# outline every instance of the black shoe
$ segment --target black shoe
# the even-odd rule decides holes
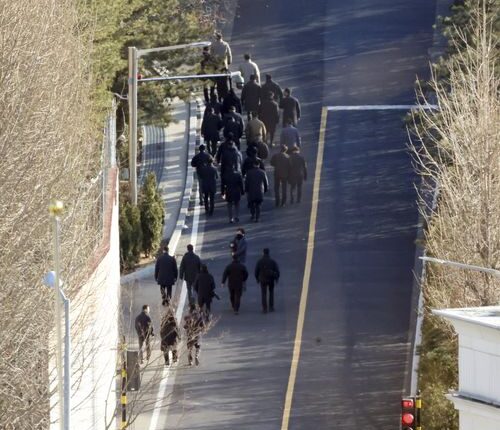
[[[170,365],[170,361],[169,360],[165,360],[165,365],[168,366]]]
[[[198,357],[195,357],[195,365],[198,366],[200,364],[199,359]]]
[[[234,315],[238,315],[239,313],[239,312],[235,310],[234,313]]]

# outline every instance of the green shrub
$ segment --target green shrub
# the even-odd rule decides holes
[[[142,249],[145,255],[149,256],[159,247],[162,236],[162,231],[164,219],[164,211],[163,202],[157,190],[157,186],[156,177],[154,172],[149,172],[141,189],[141,192],[139,205],[141,218],[142,232],[143,237],[142,244]]]

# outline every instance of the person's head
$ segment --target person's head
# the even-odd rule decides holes
[[[192,244],[188,244],[187,247],[187,251],[189,252],[193,252],[194,249]]]
[[[236,112],[236,107],[233,105],[229,107],[229,112]]]
[[[227,138],[228,136],[228,144],[232,145],[234,138],[234,134],[231,132],[229,132]],[[233,120],[234,122],[234,117]]]
[[[257,112],[253,111],[250,113],[252,119],[254,119],[258,117],[258,116]]]
[[[250,145],[249,147],[248,145],[246,152],[247,156],[251,157],[255,157],[257,154],[257,149],[254,145]]]
[[[270,254],[270,252],[269,248],[264,248],[263,250],[263,254],[267,256],[271,255]]]
[[[210,99],[210,100],[212,103],[216,103],[217,101],[217,96],[214,92],[214,94],[211,94]]]
[[[214,114],[215,112],[215,111],[214,107],[210,107],[209,106],[208,111],[210,114]]]
[[[291,94],[291,89],[287,88],[285,88],[283,92],[285,96],[290,96]]]
[[[168,246],[164,246],[163,249],[163,253],[168,253],[169,251],[169,250]]]
[[[256,79],[256,75],[255,74],[251,74],[250,77],[250,81],[255,81]]]
[[[210,165],[214,164],[213,163],[213,159],[211,158],[210,158],[207,160],[207,164]]]
[[[272,76],[271,74],[267,74],[265,75],[266,81],[266,82],[270,82],[272,80]]]
[[[251,55],[249,53],[245,53],[247,54],[244,54],[244,57],[245,61],[249,61],[251,59]]]
[[[210,51],[208,46],[207,46],[203,48],[202,55],[205,57],[209,57],[210,55]]]
[[[292,153],[299,153],[300,151],[300,149],[295,143],[291,149]]]
[[[280,146],[280,151],[281,153],[285,153],[289,150],[288,149],[287,145],[284,144]]]
[[[260,163],[259,160],[255,159],[253,162],[253,166],[256,167],[260,167]]]
[[[288,127],[292,126],[293,124],[292,120],[288,119],[285,121],[285,126]]]
[[[199,147],[199,151],[201,152],[205,151],[206,148],[204,144],[200,144]]]
[[[215,32],[215,34],[214,34],[216,39],[218,40],[222,40],[222,33],[220,32]]]
[[[233,255],[232,258],[233,261],[235,262],[239,261],[239,259],[237,255]]]
[[[237,234],[241,234],[243,236],[245,235],[245,231],[243,227],[242,229],[241,227],[237,229]]]
[[[149,314],[150,310],[150,308],[148,304],[146,304],[142,306],[142,311],[147,314]]]
[[[274,93],[271,91],[269,91],[267,95],[268,97],[268,99],[274,99]]]
[[[208,268],[206,264],[202,264],[200,268],[201,273],[208,273]]]

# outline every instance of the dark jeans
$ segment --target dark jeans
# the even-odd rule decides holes
[[[214,192],[208,192],[203,194],[203,198],[204,202],[205,210],[209,215],[212,215],[214,211]]]
[[[229,290],[230,294],[230,299],[232,307],[235,312],[239,311],[241,298],[242,292],[242,288],[231,288],[230,286]]]
[[[253,219],[259,220],[261,211],[261,207],[262,201],[260,200],[256,201],[251,201],[249,202],[249,206],[252,218]]]
[[[204,305],[205,307],[205,311],[207,315],[211,312],[211,301],[210,299],[202,298],[198,297],[198,305],[201,311],[204,311]]]
[[[193,304],[195,303],[195,299],[193,295],[193,286],[194,282],[195,281],[191,282],[186,281],[186,284],[188,296],[189,304]]]
[[[177,362],[178,357],[177,354],[177,345],[175,344],[171,345],[168,345],[162,348],[165,361],[166,364],[168,365],[170,361],[169,358],[169,353],[170,349],[172,352],[173,363]]]
[[[268,144],[272,145],[274,141],[275,132],[276,128],[276,124],[269,124],[265,126],[267,127],[266,128],[267,133],[266,140],[270,143]]]
[[[151,354],[151,340],[150,336],[144,336],[138,335],[139,341],[139,359],[142,363],[143,359],[143,346],[145,346],[146,354],[146,360],[149,361]]]
[[[214,157],[217,151],[217,147],[219,139],[219,137],[213,136],[206,136],[204,140],[205,140],[205,144],[209,153]]]
[[[275,200],[276,206],[282,206],[286,203],[287,189],[287,179],[280,178],[276,176],[274,178],[274,186]],[[281,200],[280,197],[280,188],[281,190]]]
[[[172,289],[173,285],[160,285],[160,289],[162,298],[162,302],[163,301],[168,303],[169,302],[172,295]],[[166,293],[165,291],[166,288]]]
[[[202,186],[202,180],[199,174],[197,174],[198,184],[198,189],[199,201],[201,205],[203,201]]]
[[[240,202],[238,201],[236,202],[227,202],[227,204],[229,220],[232,220],[233,218],[239,218],[239,210]],[[234,209],[234,214],[233,212],[233,207]]]
[[[264,311],[267,311],[268,307],[267,292],[269,291],[269,309],[273,310],[274,308],[274,281],[273,281],[265,283],[261,283],[261,285],[262,307]]]
[[[301,201],[302,191],[303,180],[304,179],[300,178],[299,179],[292,181],[294,182],[290,184],[290,199],[292,204],[294,201],[294,197],[295,189],[297,189],[297,197],[296,201],[299,203]]]

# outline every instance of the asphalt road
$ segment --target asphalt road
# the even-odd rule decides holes
[[[289,375],[305,264],[312,191],[322,106],[332,105],[413,104],[413,83],[417,74],[425,77],[435,15],[435,0],[358,0],[348,2],[323,0],[240,1],[231,41],[236,64],[245,52],[251,52],[263,73],[270,71],[282,87],[290,86],[302,104],[303,114],[300,126],[310,173],[303,203],[275,210],[271,192],[265,203],[261,224],[249,224],[249,214],[243,213],[241,225],[246,228],[250,251],[248,265],[251,270],[265,245],[282,266],[282,277],[276,291],[276,313],[260,314],[260,292],[252,277],[237,317],[231,313],[227,292],[220,290],[222,300],[213,304],[218,323],[203,340],[201,362],[198,368],[180,367],[175,375],[172,401],[158,429],[246,429],[280,430]],[[315,246],[301,348],[289,425],[289,429],[398,429],[399,397],[403,391],[408,363],[409,331],[417,217],[413,184],[415,178],[406,149],[406,134],[401,119],[405,111],[363,111],[355,112],[330,112],[327,117]],[[198,248],[218,282],[229,259],[229,245],[236,228],[228,224],[224,204],[219,201],[214,219],[201,221],[202,246]]]

